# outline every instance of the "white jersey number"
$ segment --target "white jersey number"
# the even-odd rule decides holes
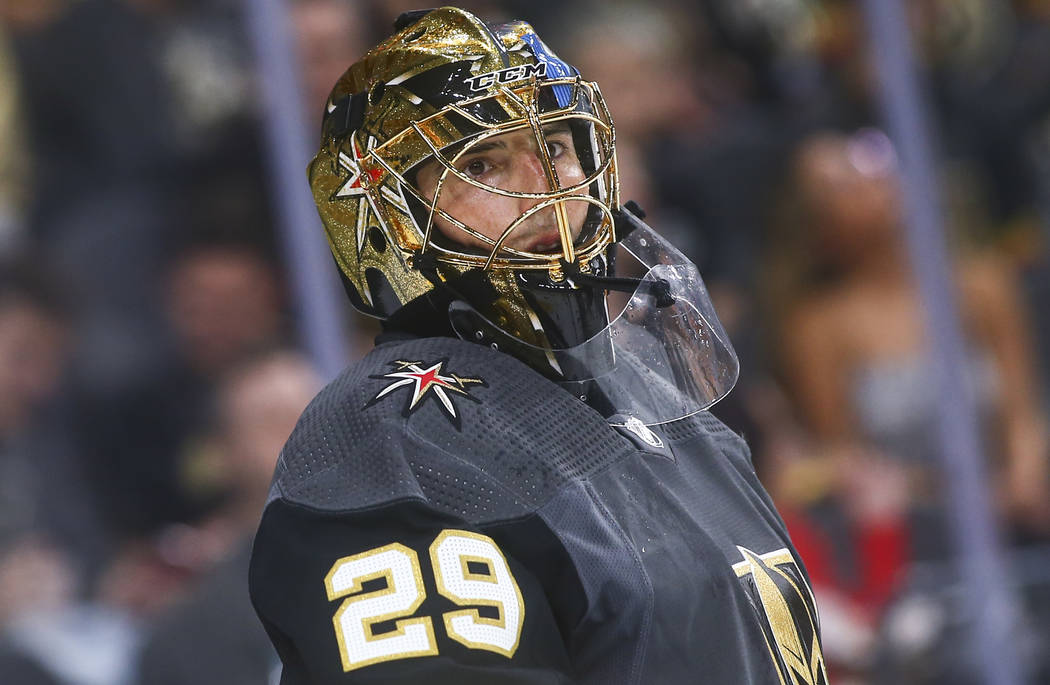
[[[489,537],[465,531],[447,530],[441,533],[429,548],[439,593],[461,606],[477,605],[492,607],[498,609],[498,618],[482,617],[476,608],[447,612],[443,616],[448,636],[470,648],[490,650],[511,658],[517,649],[524,617],[524,604],[520,591],[503,555]]]
[[[426,597],[420,563],[415,551],[398,542],[337,560],[324,579],[327,595],[331,601],[346,597],[334,615],[333,622],[344,671],[349,671],[379,662],[438,654],[431,616],[411,618]],[[489,650],[511,658],[517,649],[524,620],[524,602],[519,588],[501,551],[491,538],[470,531],[444,530],[430,546],[430,556],[438,592],[460,606],[489,607],[486,617],[476,608],[448,611],[443,616],[445,628],[450,638],[470,648]],[[374,628],[381,623],[389,623],[385,631],[376,633]],[[364,584],[382,579],[385,583],[374,582],[366,592]]]
[[[350,595],[342,602],[333,619],[344,672],[387,660],[438,654],[431,617],[409,618],[424,600],[425,592],[416,551],[397,543],[338,560],[324,579],[329,601]],[[377,623],[396,619],[395,630],[377,635],[373,634],[373,626]],[[385,579],[385,587],[364,593],[364,582]]]

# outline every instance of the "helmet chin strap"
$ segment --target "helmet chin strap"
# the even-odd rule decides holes
[[[604,276],[582,271],[578,263],[561,260],[561,267],[566,279],[574,285],[596,288],[631,294],[637,292],[651,296],[657,308],[665,308],[674,304],[676,300],[671,294],[670,283],[663,279],[656,279],[647,282],[640,278]],[[633,200],[626,202],[622,209],[613,211],[616,220],[618,240],[624,238],[641,225],[646,214]]]
[[[571,284],[620,292],[628,293],[641,292],[652,297],[657,308],[664,308],[675,304],[676,300],[671,294],[670,283],[662,278],[647,282],[640,278],[598,276],[581,271],[578,264],[563,261],[561,263],[566,278]]]

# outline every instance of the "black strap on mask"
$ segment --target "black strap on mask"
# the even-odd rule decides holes
[[[638,278],[605,276],[582,272],[578,264],[562,260],[561,265],[566,276],[575,284],[593,288],[600,288],[629,294],[639,291],[652,297],[657,308],[663,308],[673,305],[676,301],[671,292],[670,283],[663,278],[648,282]],[[628,212],[639,220],[647,215],[633,200],[625,203],[622,209],[614,212],[617,236],[620,240],[637,228],[637,223],[625,217]]]
[[[326,136],[331,138],[340,139],[358,129],[363,123],[368,97],[365,91],[346,96],[334,103],[334,109],[325,115],[323,122],[323,126]]]

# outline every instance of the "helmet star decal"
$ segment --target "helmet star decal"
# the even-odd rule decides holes
[[[355,136],[350,136],[350,140],[352,157],[342,150],[338,155],[339,166],[349,174],[331,199],[357,199],[358,205],[355,230],[359,259],[365,238],[367,227],[375,223],[385,225],[382,214],[370,190],[377,185],[384,172],[381,166],[364,163],[370,156],[374,138],[369,138],[367,152],[362,155],[358,148]],[[402,200],[402,205],[407,209],[407,204]],[[366,293],[366,297],[370,300],[370,293]]]
[[[476,403],[480,403],[479,399],[470,395],[467,389],[469,385],[480,385],[487,388],[487,383],[481,378],[462,377],[452,373],[445,375],[441,373],[443,365],[447,363],[447,359],[441,359],[426,367],[426,362],[397,360],[389,363],[397,370],[380,376],[369,376],[375,380],[393,379],[392,383],[380,390],[376,396],[365,405],[366,409],[399,388],[412,386],[412,393],[408,398],[402,414],[407,417],[418,408],[429,395],[436,398],[456,428],[460,428],[460,416],[456,410],[449,393],[460,395]]]
[[[364,160],[370,157],[371,148],[363,156],[359,151],[355,137],[350,137],[352,157],[341,151],[338,156],[340,164],[349,174],[346,180],[336,192],[335,197],[352,197],[366,194],[369,188],[382,178],[383,172],[382,167],[362,164]],[[374,138],[369,138],[370,148],[374,143]]]

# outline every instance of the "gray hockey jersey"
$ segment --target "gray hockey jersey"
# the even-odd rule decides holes
[[[826,683],[816,613],[808,581],[777,512],[756,477],[744,442],[707,412],[657,427],[613,427],[600,413],[509,355],[449,337],[384,343],[323,390],[304,413],[282,453],[254,547],[249,582],[254,605],[284,663],[282,683],[453,683],[718,684]]]

